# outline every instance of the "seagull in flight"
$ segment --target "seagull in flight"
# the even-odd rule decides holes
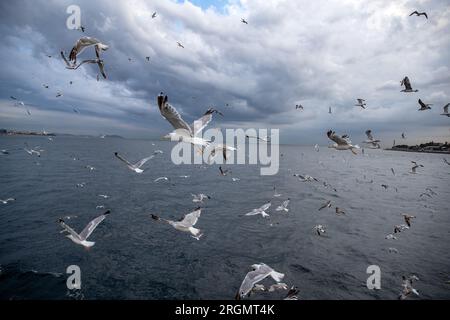
[[[298,110],[299,109],[303,111],[304,109],[304,108],[301,104],[297,104],[299,105],[296,105],[296,110]]]
[[[406,139],[406,137],[405,133],[402,133],[402,139]]]
[[[431,109],[431,107],[429,107],[433,104],[426,104],[420,99],[419,98],[418,102],[421,107],[418,111],[423,111]]]
[[[247,24],[249,23],[243,18],[241,20],[242,23]]]
[[[333,108],[329,107],[329,112],[327,113],[332,114],[332,109]]]
[[[191,194],[193,198],[192,202],[193,201],[195,203],[203,203],[203,200],[208,199],[208,200],[212,198],[211,197],[207,195],[203,194],[197,194],[199,195]]]
[[[416,217],[417,216],[413,216],[406,214],[402,214],[403,218],[404,218],[405,222],[409,228],[410,226],[411,228],[411,223],[412,219],[415,219]]]
[[[39,157],[41,157],[41,152],[44,150],[35,150],[40,148],[38,146],[34,148],[30,148],[26,142],[25,144],[26,148],[23,149],[30,155],[36,154]]]
[[[444,111],[442,111],[444,112],[440,115],[450,117],[450,114],[448,108],[449,110],[450,103],[446,104],[443,108]]]
[[[76,42],[71,51],[69,55],[69,60],[65,56],[64,51],[61,51],[61,56],[66,64],[67,68],[72,69],[76,67],[77,62],[77,58],[85,49],[89,47],[94,46],[97,59],[100,59],[100,55],[101,51],[105,51],[108,50],[109,46],[100,42],[100,41],[94,38],[90,37],[82,37]]]
[[[100,223],[105,219],[108,214],[110,214],[110,210],[107,211],[90,222],[88,224],[80,234],[76,233],[72,228],[67,225],[63,219],[59,219],[59,224],[65,229],[61,232],[67,232],[70,234],[66,236],[75,243],[83,246],[87,248],[94,246],[96,242],[91,242],[87,240]]]
[[[99,195],[98,196],[105,199],[111,198],[109,197],[111,196],[101,194]]]
[[[246,138],[249,139],[255,139],[259,141],[268,142],[269,142],[269,137],[264,137],[252,136],[246,135]]]
[[[194,228],[201,214],[201,208],[197,208],[196,210],[186,215],[179,221],[175,221],[163,219],[153,214],[151,216],[153,220],[160,221],[167,223],[176,229],[180,231],[187,232],[191,234],[191,236],[197,240],[199,240],[203,234],[200,229]]]
[[[401,300],[404,300],[409,296],[412,294],[419,296],[419,292],[415,289],[412,287],[414,281],[419,281],[419,279],[417,276],[413,275],[409,277],[407,277],[403,276],[402,279],[403,279],[402,290],[399,296],[400,301]]]
[[[401,86],[405,86],[405,89],[403,90],[400,91],[402,92],[408,93],[413,92],[418,92],[418,90],[413,90],[409,79],[406,75],[405,77],[401,82]]]
[[[0,203],[4,204],[8,204],[10,202],[16,201],[16,199],[14,198],[9,198],[4,200],[0,199]]]
[[[353,154],[357,155],[357,153],[354,149],[359,149],[360,147],[356,145],[352,145],[350,140],[347,135],[345,136],[339,136],[333,131],[331,130],[327,132],[327,135],[329,139],[335,142],[335,144],[329,147],[338,150],[350,150]]]
[[[363,142],[364,143],[370,145],[370,148],[375,149],[380,149],[381,147],[379,143],[380,143],[380,140],[376,139],[374,139],[373,135],[371,130],[368,130],[365,132],[368,138],[369,139]]]
[[[299,180],[303,182],[312,182],[314,181],[319,182],[319,180],[313,177],[308,175],[295,174],[292,176],[297,177],[298,177]]]
[[[414,165],[412,168],[410,173],[415,174],[417,173],[417,169],[420,167],[425,167],[422,165],[420,165],[413,161],[412,162]]]
[[[157,14],[157,12],[154,12],[152,15],[152,19],[156,18]]]
[[[181,141],[189,143],[193,145],[202,147],[203,148],[209,146],[211,142],[197,136],[211,121],[214,113],[220,113],[215,109],[211,108],[207,110],[203,116],[192,124],[188,125],[174,107],[168,103],[168,96],[162,93],[158,96],[157,101],[161,115],[172,125],[175,130],[164,137],[172,140],[173,141]]]
[[[292,286],[288,292],[287,296],[282,300],[299,300],[298,295],[299,291],[297,287],[293,286]]]
[[[335,209],[336,215],[345,215],[346,214],[345,211],[344,211],[341,209],[337,207],[336,206],[336,211]]]
[[[410,16],[414,15],[419,16],[423,15],[427,18],[425,19],[428,19],[428,16],[426,12],[420,12],[420,14],[417,10],[413,12],[408,16]]]
[[[177,45],[182,48],[186,48],[179,42],[177,42]]]
[[[247,216],[252,216],[259,215],[259,214],[264,218],[269,216],[270,215],[266,213],[266,209],[267,211],[271,206],[271,202],[264,204],[263,206],[257,209],[254,209],[250,212],[244,215]]]
[[[276,208],[276,210],[277,212],[282,211],[287,212],[285,213],[289,212],[288,206],[289,206],[290,201],[289,197],[288,199],[281,204],[281,205]]]
[[[169,181],[169,178],[165,177],[160,177],[156,179],[155,178],[154,182],[158,182],[164,180],[165,181]]]
[[[326,233],[325,227],[322,225],[316,225],[314,228],[319,236],[320,236],[325,233]]]
[[[332,204],[331,199],[330,201],[326,201],[328,202],[324,204],[317,210],[320,211],[326,208],[331,208]]]
[[[270,277],[279,284],[281,282],[285,275],[276,271],[264,263],[259,263],[261,264],[256,264],[252,265],[252,271],[248,272],[243,281],[235,297],[236,300],[239,300],[249,295],[256,284],[257,284],[268,277]]]
[[[450,165],[450,162],[445,158],[443,158],[444,163],[447,163],[445,164]]]
[[[366,105],[365,99],[357,98],[356,101],[357,99],[357,104],[354,105],[357,106],[358,106],[364,109],[366,108],[367,104]]]
[[[410,228],[406,225],[398,225],[394,226],[394,234],[403,232],[404,231],[409,229]]]
[[[223,170],[221,166],[219,168],[220,173],[222,176],[226,176],[230,173],[232,172],[228,169],[224,170]]]
[[[221,154],[226,163],[227,159],[228,161],[228,152],[231,151],[236,151],[237,149],[233,147],[231,147],[221,144],[218,145],[213,147],[208,158],[208,162],[210,165],[217,155]]]
[[[155,157],[155,154],[152,155],[141,160],[134,164],[131,163],[116,152],[115,151],[115,155],[116,157],[127,165],[129,169],[135,172],[140,174],[144,172],[141,168],[144,164]]]
[[[276,187],[274,187],[273,190],[274,190],[274,194],[273,197],[277,197],[277,198],[282,196],[282,194],[278,193],[276,189]]]

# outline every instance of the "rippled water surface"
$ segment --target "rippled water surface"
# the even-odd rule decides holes
[[[366,150],[365,156],[322,148],[318,153],[311,147],[281,146],[282,157],[278,176],[260,176],[259,166],[229,166],[233,173],[225,178],[219,175],[217,166],[184,165],[176,166],[169,160],[172,143],[106,138],[55,137],[53,143],[44,137],[0,137],[0,149],[13,149],[10,155],[0,157],[0,200],[15,196],[16,202],[0,205],[0,299],[232,299],[251,264],[262,262],[285,274],[285,283],[299,287],[301,299],[396,299],[401,289],[402,275],[416,274],[421,280],[414,285],[424,299],[450,299],[450,189],[450,166],[444,163],[442,155]],[[212,197],[205,204],[197,226],[205,232],[200,242],[164,224],[157,223],[150,218],[150,212],[166,218],[177,219],[195,208],[191,193],[206,193]],[[113,211],[88,239],[97,243],[88,251],[61,235],[58,217],[76,216],[66,222],[79,232],[93,218],[103,212],[97,205],[104,205]],[[143,175],[134,174],[113,156],[116,150],[134,162],[158,149],[165,152],[149,162]],[[67,292],[65,271],[68,265],[79,265],[82,271],[82,291],[75,293]],[[378,265],[381,269],[381,291],[371,291],[365,286],[368,265]],[[386,240],[385,236],[393,231],[394,225],[403,224],[402,212],[417,216],[411,229],[401,233],[396,240]],[[272,200],[273,206],[268,211],[270,218],[243,216],[248,212]],[[46,149],[40,158],[29,156],[22,148],[25,142]],[[274,209],[286,198],[291,198],[290,211],[286,215]],[[306,174],[318,178],[321,182],[300,182],[293,173]],[[273,299],[282,298],[284,293],[257,295],[252,298]],[[423,164],[416,175],[410,174],[412,159]],[[320,237],[313,230],[318,223],[327,227],[327,233]],[[319,212],[317,208],[330,199],[334,207]],[[418,197],[430,187],[437,195]],[[344,209],[346,216],[336,216],[334,206]],[[170,182],[153,182],[160,176],[169,176]],[[274,199],[274,185],[282,196]],[[399,250],[397,254],[387,252],[391,246]],[[101,199],[98,194],[107,194],[111,198]],[[85,188],[76,188],[79,183],[86,183]],[[94,172],[86,169],[87,165],[95,167]],[[325,188],[321,181],[326,181],[331,187]],[[242,179],[233,183],[232,176]],[[386,191],[381,184],[390,186]]]

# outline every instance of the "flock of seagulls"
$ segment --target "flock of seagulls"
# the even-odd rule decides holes
[[[161,116],[170,123],[174,130],[164,137],[173,141],[183,141],[199,148],[200,152],[204,153],[206,149],[210,149],[208,160],[210,164],[217,156],[221,156],[226,161],[228,157],[228,153],[237,149],[223,144],[216,144],[199,136],[200,132],[212,121],[213,115],[217,114],[223,116],[222,112],[210,107],[198,120],[191,124],[187,123],[176,109],[168,101],[168,96],[161,92],[157,99],[157,103]],[[251,265],[252,270],[247,273],[236,295],[236,299],[243,299],[256,292],[272,292],[282,290],[288,291],[285,300],[297,300],[299,291],[295,286],[290,287],[286,284],[281,282],[284,278],[284,274],[276,271],[264,263]],[[74,45],[67,59],[64,51],[59,52],[68,69],[75,70],[86,64],[96,64],[103,78],[107,78],[104,62],[101,58],[102,52],[108,50],[109,46],[92,37],[82,37]],[[151,214],[151,218],[157,222],[166,223],[178,231],[186,233],[196,240],[200,240],[203,235],[203,231],[195,227],[201,215],[202,208],[198,207],[177,221],[161,218],[160,215]],[[88,239],[94,231],[106,218],[112,212],[108,210],[88,223],[86,227],[79,233],[73,230],[63,219],[59,219],[59,224],[63,228],[62,233],[67,233],[67,237],[73,242],[86,248],[90,248],[96,244]],[[326,135],[334,144],[328,147],[338,150],[348,150],[357,155],[356,150],[361,149],[358,145],[353,144],[348,135],[338,135],[333,130],[329,130]],[[151,155],[133,164],[116,151],[113,155],[130,170],[138,174],[142,174],[144,165],[163,151],[156,151]],[[418,281],[418,277],[413,275],[408,277],[403,277],[403,284],[400,299],[405,299],[412,294],[418,295],[417,290],[413,288],[413,282]],[[386,236],[386,239],[397,239],[397,234],[410,229],[415,216],[402,214],[405,224],[395,225],[393,233]],[[260,216],[265,219],[271,215],[267,213],[273,202],[269,202],[249,212],[245,216]],[[370,129],[365,132],[368,139],[362,142],[372,149],[380,149],[380,139],[375,139]],[[95,59],[86,59],[78,63],[78,56],[91,46],[95,51]],[[412,88],[410,79],[406,76],[400,83],[405,88],[400,92],[411,93],[420,91]],[[205,194],[192,194],[192,202],[202,204],[212,198]],[[43,150],[38,147],[31,148],[26,144],[25,151],[32,156],[40,157]],[[276,212],[289,213],[289,198],[275,208]],[[302,182],[319,182],[319,180],[309,175],[293,174]],[[320,224],[313,227],[319,237],[326,233],[326,227]],[[356,106],[366,110],[367,104],[366,99],[357,98]],[[430,110],[432,104],[428,104],[419,99],[420,111]],[[327,200],[317,211],[333,208],[332,200]],[[275,283],[267,288],[259,283],[270,277]],[[270,137],[259,137],[247,136],[247,139],[254,139],[265,142],[270,142]],[[231,170],[220,167],[219,172],[222,177],[231,174]],[[425,167],[413,161],[412,174],[417,174],[417,169]],[[345,211],[338,207],[334,207],[336,215],[346,215]],[[428,15],[424,12],[413,11],[410,15],[425,16],[428,20]],[[450,117],[448,110],[450,103],[444,106],[443,116]],[[26,104],[12,95],[10,98],[22,106]],[[159,177],[153,182],[169,181],[169,177]],[[17,199],[9,198],[0,202],[5,205]],[[274,197],[278,198],[283,196],[273,187]],[[430,188],[425,194],[430,197],[436,193]],[[301,104],[296,104],[295,110],[305,110]],[[76,187],[83,188],[86,183],[78,183]],[[90,172],[96,169],[91,166],[85,166]],[[109,195],[97,195],[104,199],[108,199]],[[389,252],[399,252],[394,248],[388,248]],[[1,154],[8,155],[8,150],[1,150]],[[154,19],[158,15],[155,11],[150,18]],[[96,209],[104,209],[105,205],[98,205]],[[319,146],[315,145],[315,151],[320,152]],[[241,23],[249,24],[243,17]],[[185,48],[181,43],[177,42],[178,47]],[[56,97],[61,97],[62,93],[58,92]],[[235,183],[240,178],[232,178]],[[145,60],[150,61],[150,57],[146,56]],[[74,107],[72,112],[79,113]],[[333,109],[329,106],[329,115]],[[324,187],[330,187],[325,181]],[[84,33],[85,27],[79,29]],[[406,139],[404,132],[401,138]],[[445,158],[444,163],[450,164]],[[49,89],[48,84],[43,87]],[[394,176],[395,171],[391,169]],[[387,185],[382,186],[387,189]]]

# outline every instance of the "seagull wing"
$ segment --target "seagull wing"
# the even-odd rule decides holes
[[[100,41],[94,38],[90,37],[81,37],[75,44],[70,53],[69,58],[70,61],[76,61],[76,59],[77,55],[81,54],[87,47],[100,43]]]
[[[59,220],[60,224],[65,230],[66,231],[75,238],[81,240],[81,236],[70,227],[61,219]]]
[[[264,211],[268,210],[271,206],[271,203],[268,203],[264,205],[258,209],[256,210],[260,211]]]
[[[239,290],[239,295],[242,297],[246,296],[252,289],[254,285],[263,280],[269,276],[271,271],[260,267],[256,270],[252,271],[248,273],[247,274],[242,283]]]
[[[191,129],[194,134],[195,135],[196,135],[200,132],[211,122],[212,118],[212,112],[209,112],[209,109],[202,117],[195,121],[194,122],[191,126]]]
[[[95,64],[93,63],[98,63],[96,59],[87,59],[89,60],[84,60],[76,66],[73,67],[74,70],[75,68],[75,70],[79,68],[82,65],[88,63]]]
[[[66,64],[67,68],[73,69],[75,67],[71,65],[65,56],[64,52],[62,50],[60,53],[62,58]]]
[[[132,164],[127,160],[121,156],[121,155],[116,152],[115,155],[117,158],[126,164],[131,167],[133,167],[133,164]]]
[[[339,136],[333,132],[329,132],[328,134],[328,138],[333,141],[339,145],[347,145],[349,144],[348,140],[340,136]]]
[[[447,114],[448,112],[448,108],[449,110],[450,103],[446,104],[448,105],[445,105],[443,109],[444,109],[444,113]]]
[[[142,167],[145,163],[154,158],[154,155],[147,157],[139,161],[136,164],[132,165],[137,168],[138,168]]]
[[[410,81],[408,77],[405,77],[403,81],[403,85],[404,85],[406,90],[412,90],[412,87]]]
[[[105,212],[105,213],[98,217],[92,220],[83,230],[80,234],[81,241],[82,240],[87,240],[88,238],[96,228],[106,217],[106,215],[110,214],[110,212],[109,210]]]
[[[107,78],[104,68],[104,64],[103,60],[99,60],[98,59],[97,64],[101,73],[105,80]]]
[[[179,222],[179,224],[188,228],[194,226],[197,222],[201,214],[201,210],[200,208],[184,216],[183,220]]]
[[[166,103],[160,108],[160,112],[163,117],[176,129],[183,129],[187,130],[190,134],[192,134],[192,130],[190,126],[184,121],[179,113],[173,106],[168,103]]]

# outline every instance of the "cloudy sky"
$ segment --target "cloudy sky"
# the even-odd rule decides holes
[[[117,134],[133,138],[159,138],[173,128],[160,116],[156,103],[157,94],[163,90],[188,122],[195,120],[210,106],[215,106],[225,113],[224,118],[218,117],[211,126],[225,128],[280,128],[282,142],[300,144],[327,143],[325,132],[329,129],[350,134],[354,143],[363,140],[365,129],[370,129],[388,146],[405,131],[409,144],[431,140],[450,141],[450,118],[440,116],[443,106],[450,102],[450,5],[448,1],[399,0],[373,1],[341,0],[312,1],[230,0],[160,1],[142,0],[120,1],[15,0],[0,2],[0,31],[2,35],[0,46],[0,128],[42,130],[81,134]],[[96,81],[98,70],[95,65],[86,65],[75,71],[66,69],[58,54],[61,49],[69,51],[77,39],[84,35],[95,37],[111,47],[103,55],[109,80]],[[66,28],[67,7],[74,4],[81,8],[81,20],[86,32]],[[412,94],[401,93],[400,80],[406,75],[420,92]],[[418,98],[434,105],[432,111],[418,112]],[[368,104],[367,111],[354,106],[357,97],[365,98]],[[24,108],[14,105],[11,94],[27,104],[31,117]],[[429,19],[408,15],[415,10],[428,12]],[[94,57],[93,50],[86,50],[79,59]],[[301,103],[305,108],[304,112],[295,110],[295,105]],[[62,92],[63,96],[56,99],[56,92]],[[248,25],[241,23],[241,18],[246,18]],[[184,49],[177,46],[177,41],[184,45]],[[327,114],[331,105],[334,114]],[[158,17],[150,18],[155,10]]]

